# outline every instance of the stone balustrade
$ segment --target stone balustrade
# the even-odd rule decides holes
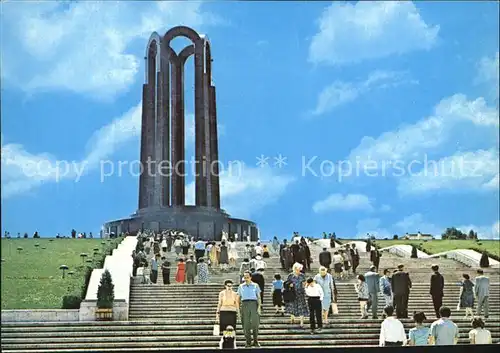
[[[10,322],[70,322],[79,321],[79,309],[29,309],[23,310],[18,309],[14,310],[1,310],[1,323]]]
[[[114,286],[114,292],[115,300],[113,316],[122,320],[128,320],[128,305],[130,293],[130,284],[133,266],[133,260],[131,255],[137,244],[137,238],[134,236],[128,236],[119,244],[117,248],[113,250],[112,255],[108,255],[105,260],[103,268],[93,270],[90,280],[85,299],[81,304],[79,317],[80,321],[95,321],[95,308],[97,297],[97,291],[101,277],[106,269],[110,272]]]
[[[470,267],[479,267],[480,261],[482,254],[474,250],[468,249],[457,249],[455,250],[440,253],[430,256],[434,258],[446,256],[448,258],[464,264]],[[500,266],[499,262],[491,258],[489,258],[490,267],[495,268],[499,268]]]
[[[401,245],[395,245],[387,247],[380,249],[380,251],[387,251],[398,256],[406,258],[410,258],[411,257],[412,249],[412,245],[403,244]],[[417,249],[417,254],[418,258],[429,258],[430,256],[424,252],[421,251]]]

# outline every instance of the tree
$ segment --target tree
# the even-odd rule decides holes
[[[488,268],[489,266],[489,258],[486,252],[483,252],[480,261],[480,267],[483,268]]]
[[[454,227],[450,227],[452,228],[447,228],[443,234],[442,235],[442,239],[447,240],[445,239],[454,240],[462,240],[467,239],[467,234],[464,233]]]
[[[399,240],[398,235],[394,235],[393,238],[393,240],[398,240],[398,238]]]
[[[478,236],[477,232],[475,232],[471,229],[468,234],[467,237],[467,239],[474,240],[478,240]]]
[[[99,286],[97,292],[97,307],[100,309],[109,309],[113,308],[114,296],[114,286],[111,275],[109,270],[105,270],[101,277]]]
[[[418,258],[418,254],[417,249],[415,245],[412,245],[411,256],[411,258]]]

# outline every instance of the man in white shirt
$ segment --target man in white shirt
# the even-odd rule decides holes
[[[265,261],[264,261],[260,255],[257,255],[255,258],[254,264],[254,268],[259,269],[266,269],[267,267],[267,265]]]
[[[313,278],[308,278],[306,282],[305,289],[305,293],[307,297],[309,309],[310,317],[310,326],[312,334],[321,332],[323,327],[322,318],[322,302],[324,297],[324,293],[321,286],[314,282]],[[316,331],[316,321],[318,329]]]
[[[384,311],[387,318],[382,322],[381,327],[379,344],[381,347],[388,346],[403,346],[406,340],[406,335],[404,327],[402,323],[397,318],[393,317],[394,310],[393,306],[385,306]]]
[[[263,254],[263,249],[260,243],[261,242],[258,242],[255,247],[255,251],[256,255],[258,255],[262,256]]]

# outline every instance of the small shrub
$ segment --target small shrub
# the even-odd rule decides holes
[[[82,301],[82,299],[80,296],[74,295],[64,295],[63,298],[62,309],[80,309],[80,305]]]
[[[488,268],[490,266],[489,262],[489,258],[487,253],[485,252],[483,252],[480,261],[480,267],[483,268]]]
[[[412,258],[418,258],[418,256],[417,247],[413,245],[412,244],[411,257]]]
[[[101,277],[100,283],[97,292],[97,307],[101,309],[109,309],[113,307],[114,295],[114,285],[112,281],[111,275],[109,271],[105,270]]]

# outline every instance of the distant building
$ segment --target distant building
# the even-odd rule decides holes
[[[406,233],[403,239],[408,240],[432,240],[435,238],[430,234],[423,234],[419,232],[415,234],[412,234]]]

